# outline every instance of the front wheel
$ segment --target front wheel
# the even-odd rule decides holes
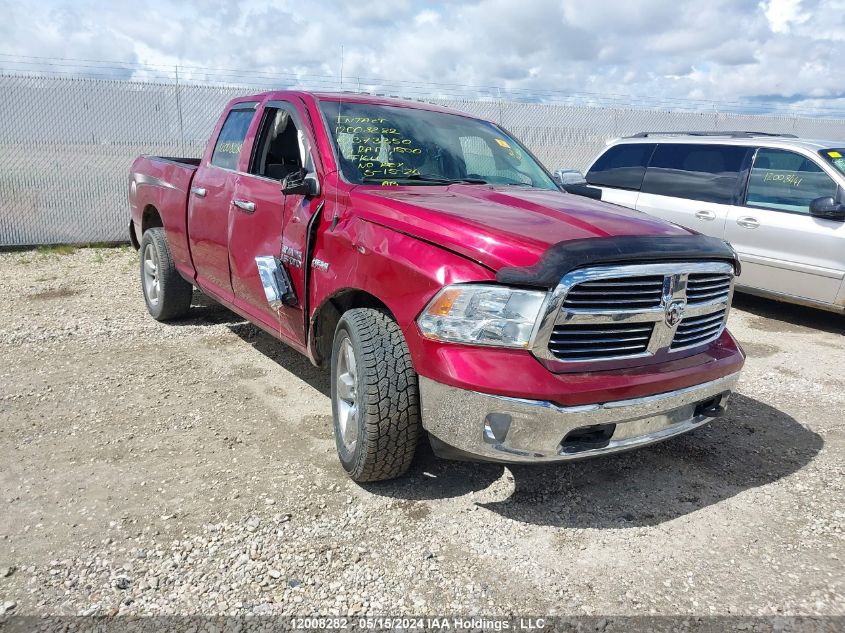
[[[175,267],[164,229],[159,227],[146,230],[142,238],[140,249],[140,269],[142,288],[147,308],[150,314],[159,321],[165,321],[183,316],[190,307],[193,289],[192,285],[183,279]]]
[[[384,480],[398,477],[407,471],[412,461],[420,432],[420,414],[418,382],[404,337],[398,325],[387,315],[377,310],[360,308],[345,312],[336,328],[331,359],[331,392],[336,445],[341,464],[353,480],[359,482]]]

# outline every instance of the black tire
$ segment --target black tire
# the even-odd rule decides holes
[[[420,411],[418,381],[403,334],[393,319],[378,310],[361,308],[349,310],[343,315],[335,331],[331,362],[331,394],[336,445],[340,463],[355,482],[370,482],[396,478],[405,473],[411,465],[420,433]],[[352,397],[357,406],[357,415],[354,421],[357,433],[354,445],[351,449],[345,443],[339,415],[343,415],[343,407],[349,407],[348,401],[339,398],[338,390],[341,379],[337,368],[345,369],[344,350],[348,341],[354,354],[355,380],[350,379],[347,371],[348,384],[355,384],[355,392]],[[349,393],[341,384],[341,396]]]
[[[164,229],[160,227],[147,229],[143,235],[139,251],[141,284],[147,309],[156,320],[165,321],[183,316],[190,308],[193,290],[193,286],[182,277],[175,267]],[[148,256],[154,258],[156,286],[151,287],[151,279],[147,272]]]

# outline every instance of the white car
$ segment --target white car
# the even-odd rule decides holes
[[[589,195],[588,188],[601,189],[601,199],[648,213],[703,233],[729,241],[741,257],[742,273],[736,285],[739,290],[845,314],[845,142],[800,139],[793,136],[746,132],[672,132],[668,133],[644,133],[612,141],[591,165],[585,177],[588,187],[572,183],[578,179],[576,173],[562,170],[556,173],[568,191]]]

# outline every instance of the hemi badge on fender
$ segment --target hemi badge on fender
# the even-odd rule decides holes
[[[315,257],[312,261],[312,265],[317,268],[323,271],[327,271],[329,267],[328,263]]]

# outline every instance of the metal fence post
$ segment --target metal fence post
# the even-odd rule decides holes
[[[180,145],[181,149],[180,154],[184,156],[185,154],[185,145],[184,126],[181,101],[179,78],[179,73],[178,64],[175,67],[175,91],[178,119],[178,123],[180,135]]]

